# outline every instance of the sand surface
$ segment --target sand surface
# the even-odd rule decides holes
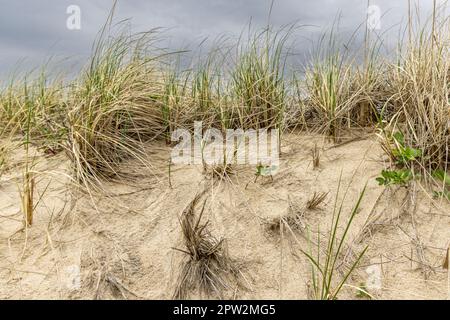
[[[371,135],[340,145],[334,145],[320,136],[289,134],[283,138],[279,173],[272,178],[262,177],[255,183],[255,168],[251,166],[237,166],[230,178],[220,181],[204,173],[202,166],[172,166],[169,183],[168,162],[170,149],[164,145],[149,146],[150,169],[135,161],[124,162],[123,171],[130,179],[103,185],[109,196],[90,195],[76,190],[70,179],[69,162],[63,153],[49,158],[34,149],[36,180],[36,206],[33,226],[23,231],[20,194],[25,156],[21,148],[14,148],[8,158],[6,169],[0,177],[0,299],[171,299],[175,291],[177,278],[186,255],[174,249],[183,247],[179,216],[198,193],[205,191],[199,203],[206,202],[203,220],[209,220],[208,228],[215,237],[224,239],[230,256],[239,268],[241,279],[223,292],[223,299],[311,299],[311,265],[299,249],[308,250],[308,239],[317,239],[317,231],[323,247],[330,226],[338,185],[341,179],[340,200],[348,187],[342,213],[345,221],[365,185],[367,189],[345,246],[345,253],[340,260],[339,279],[354,256],[368,245],[368,251],[340,294],[339,299],[364,299],[354,287],[364,285],[374,299],[445,299],[449,296],[448,273],[442,266],[450,238],[450,207],[448,203],[436,200],[418,183],[413,183],[408,189],[399,187],[386,188],[378,186],[375,179],[388,164],[375,136]],[[315,210],[306,210],[306,204],[315,192],[328,192],[326,200]],[[285,227],[277,228],[276,223],[281,217],[299,216],[299,228],[295,230]],[[321,153],[319,168],[313,169],[311,153],[316,144]],[[191,298],[213,298],[192,291]]]

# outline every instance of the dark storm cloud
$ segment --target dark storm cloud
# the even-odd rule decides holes
[[[104,22],[112,5],[112,1],[98,0],[0,0],[1,9],[0,16],[0,72],[3,78],[5,73],[14,70],[15,65],[20,62],[22,68],[39,65],[52,56],[54,62],[67,58],[65,66],[73,63],[75,69],[89,54],[92,43],[98,31]],[[171,40],[169,44],[174,49],[194,43],[198,43],[205,38],[213,39],[220,35],[237,36],[248,24],[250,19],[255,27],[266,26],[270,5],[270,0],[128,0],[119,0],[115,20],[130,18],[133,30],[140,31],[158,27],[166,28],[165,37]],[[341,32],[349,34],[365,21],[367,0],[277,0],[274,5],[270,20],[274,27],[295,22],[301,25],[311,25],[299,30],[295,35],[298,39],[314,37],[332,24],[339,13]],[[390,1],[386,0],[371,0],[371,4],[377,4],[384,14],[381,31],[401,22],[407,10],[407,0]],[[81,30],[71,31],[66,28],[66,10],[69,5],[78,5],[81,9]],[[420,0],[422,10],[427,11],[431,8],[432,0]]]

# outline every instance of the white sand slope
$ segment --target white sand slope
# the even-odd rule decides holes
[[[204,221],[209,220],[208,230],[217,238],[224,238],[229,252],[242,274],[240,284],[234,283],[222,294],[225,299],[306,299],[311,297],[311,265],[299,249],[308,250],[308,230],[314,240],[318,229],[324,246],[330,224],[339,180],[342,175],[340,199],[350,184],[343,208],[345,221],[366,183],[367,189],[346,245],[346,254],[339,259],[338,280],[356,253],[368,245],[368,251],[340,294],[339,299],[360,299],[354,286],[364,285],[375,299],[446,299],[448,295],[447,271],[442,266],[450,238],[450,206],[442,201],[437,203],[417,182],[407,188],[392,187],[386,190],[374,180],[385,166],[383,153],[374,136],[333,147],[320,136],[290,134],[283,138],[280,172],[271,179],[264,176],[254,183],[255,168],[250,166],[234,167],[235,173],[228,179],[219,182],[204,174],[202,166],[172,166],[169,186],[168,167],[169,147],[149,147],[152,170],[130,160],[122,167],[130,178],[125,182],[104,184],[109,196],[90,196],[76,191],[69,177],[69,165],[64,155],[46,158],[36,152],[37,181],[35,219],[33,226],[23,231],[19,189],[21,182],[24,156],[18,147],[9,158],[8,169],[0,178],[0,299],[171,299],[185,254],[173,248],[183,248],[179,216],[195,195],[206,190],[199,203],[206,201]],[[299,218],[299,230],[291,230],[284,226],[279,230],[274,225],[280,218],[293,215]],[[306,204],[315,192],[329,192],[324,203],[314,210],[306,210]],[[319,169],[313,169],[311,151],[316,143],[321,151]],[[211,298],[197,292],[192,292],[191,298]]]

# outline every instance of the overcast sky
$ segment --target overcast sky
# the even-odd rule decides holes
[[[113,0],[0,0],[0,74],[1,78],[18,68],[27,68],[41,64],[52,56],[54,62],[65,59],[63,65],[67,68],[71,67],[76,69],[89,55],[92,43],[98,31],[105,20],[112,5]],[[271,0],[118,0],[115,20],[130,18],[133,30],[140,31],[158,27],[165,27],[164,37],[170,40],[169,46],[175,49],[187,46],[193,47],[206,37],[213,39],[220,35],[237,36],[251,20],[253,25],[262,26],[266,24]],[[300,51],[308,50],[309,43],[305,39],[313,38],[330,26],[337,15],[341,14],[340,24],[342,33],[348,33],[354,30],[365,21],[367,14],[367,0],[276,0],[271,17],[271,23],[275,26],[296,22],[300,25],[310,25],[297,31],[294,36]],[[395,26],[404,21],[407,10],[407,0],[370,0],[371,4],[380,7],[382,16],[380,34],[394,26],[390,34],[395,37],[399,31]],[[81,30],[70,30],[65,26],[69,15],[65,12],[70,5],[77,5],[81,10]],[[432,0],[419,0],[422,12],[430,11],[432,7]]]

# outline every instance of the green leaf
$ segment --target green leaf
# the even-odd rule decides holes
[[[450,178],[444,170],[440,169],[436,170],[432,173],[432,175],[433,177],[440,180],[441,181],[445,183],[445,185],[450,186]]]
[[[395,132],[393,136],[396,142],[400,144],[402,146],[406,145],[405,144],[404,139],[404,135],[400,132]]]
[[[407,169],[402,169],[398,170],[383,170],[381,173],[381,177],[376,178],[376,181],[378,181],[379,185],[383,185],[388,186],[393,184],[396,185],[406,185],[413,177],[411,170]]]

